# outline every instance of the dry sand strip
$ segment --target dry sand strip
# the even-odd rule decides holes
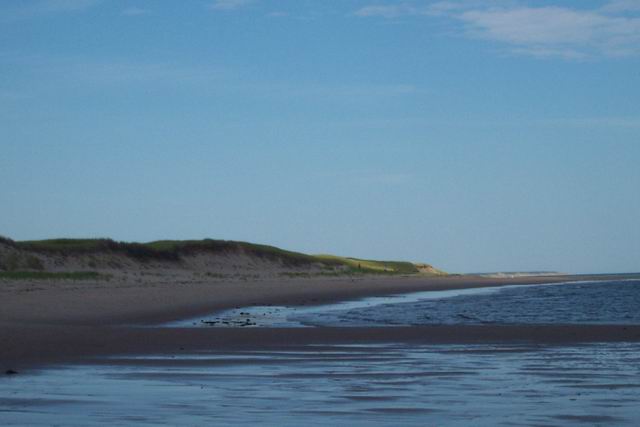
[[[108,283],[84,284],[40,283],[27,289],[15,283],[0,290],[0,370],[20,369],[53,363],[72,362],[99,355],[134,354],[206,350],[213,351],[240,346],[253,347],[340,343],[397,342],[453,343],[482,342],[538,342],[545,343],[615,341],[640,341],[640,326],[438,326],[375,328],[197,329],[140,328],[132,325],[136,323],[153,324],[210,313],[214,311],[240,306],[273,304],[280,305],[314,304],[369,296],[421,291],[583,280],[604,280],[612,277],[596,276],[521,277],[510,279],[463,277],[443,278],[402,277],[366,278],[353,281],[349,279],[309,279],[237,283],[151,283],[129,284]],[[614,279],[638,278],[638,275],[618,276]]]

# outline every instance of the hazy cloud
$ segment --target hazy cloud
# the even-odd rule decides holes
[[[146,90],[157,88],[165,89],[169,87],[185,89],[199,88],[200,92],[215,92],[260,94],[260,96],[308,99],[317,99],[326,102],[345,104],[369,103],[398,98],[424,95],[424,90],[411,84],[398,83],[394,84],[349,84],[345,85],[325,84],[312,84],[256,80],[251,81],[235,78],[235,73],[225,67],[209,63],[155,62],[121,59],[89,60],[78,57],[32,56],[4,57],[4,63],[22,70],[21,74],[30,82],[44,82],[57,88],[97,91],[140,88]],[[37,92],[44,85],[33,84],[19,88],[26,93]],[[0,85],[0,97],[9,97],[8,93],[3,96]]]
[[[604,5],[601,9],[604,12],[614,13],[627,12],[640,12],[640,0],[613,0]]]
[[[41,0],[34,2],[17,2],[13,3],[5,2],[2,6],[6,8],[0,12],[0,21],[10,22],[9,21],[31,18],[37,16],[49,14],[77,12],[83,11],[98,5],[103,2],[101,0]]]
[[[210,8],[216,10],[235,10],[246,6],[253,2],[253,0],[216,0],[211,4]]]
[[[70,82],[83,82],[101,85],[107,84],[112,85],[134,84],[141,85],[151,85],[159,83],[166,85],[179,85],[187,82],[200,84],[216,80],[221,76],[221,69],[212,66],[165,63],[147,63],[143,62],[113,61],[95,62],[73,61],[66,63],[59,63],[51,68],[50,72]]]
[[[442,1],[418,7],[416,3],[397,5],[374,5],[358,9],[355,14],[362,17],[371,17],[376,16],[390,19],[402,16],[419,15],[448,19],[467,37],[487,40],[508,45],[510,52],[538,57],[559,57],[567,59],[575,59],[598,56],[626,56],[640,53],[640,18],[632,12],[640,11],[640,0],[616,0],[608,2],[595,9],[583,9],[555,6],[532,7],[510,1]]]
[[[578,10],[558,7],[523,7],[514,9],[494,10],[476,10],[466,11],[455,17],[466,24],[467,33],[472,36],[514,45],[514,51],[522,53],[530,53],[537,56],[561,56],[571,58],[602,54],[611,56],[632,54],[640,52],[640,18],[635,18],[620,16],[609,16],[593,11]]]
[[[5,66],[17,67],[22,70],[22,75],[30,81],[37,82],[55,83],[55,87],[66,87],[70,85],[77,88],[87,88],[93,90],[101,90],[105,88],[129,87],[153,87],[182,86],[186,84],[204,86],[220,80],[225,73],[223,68],[210,64],[191,64],[171,62],[153,62],[122,59],[89,60],[79,57],[39,56],[17,56],[3,58]],[[42,86],[36,84],[25,89],[29,90]]]
[[[355,10],[355,15],[362,17],[373,17],[396,18],[402,16],[413,15],[419,13],[419,9],[408,4],[401,4],[397,5],[372,5],[363,7],[356,11]]]

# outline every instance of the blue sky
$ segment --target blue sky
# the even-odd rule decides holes
[[[509,270],[558,270],[570,272],[639,271],[640,261],[640,1],[374,1],[236,0],[165,2],[150,1],[42,0],[0,2],[0,233],[16,239],[107,236],[120,240],[146,241],[164,238],[217,238],[254,241],[307,252],[424,261],[454,272]]]

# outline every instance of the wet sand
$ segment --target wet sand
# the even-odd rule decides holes
[[[640,343],[604,343],[556,346],[532,344],[455,344],[425,345],[407,343],[403,344],[338,345],[297,347],[278,350],[233,350],[161,355],[105,357],[79,365],[50,368],[38,375],[17,375],[0,382],[0,410],[4,425],[48,426],[53,422],[68,426],[137,425],[276,425],[280,426],[317,425],[383,426],[394,425],[413,426],[436,425],[458,426],[587,425],[636,426],[640,411],[637,405],[640,384],[637,377]]]
[[[317,328],[300,330],[296,328],[260,329],[171,329],[149,326],[155,324],[241,306],[258,305],[309,305],[370,296],[432,290],[442,290],[520,284],[563,282],[571,280],[605,280],[608,276],[578,276],[524,277],[500,279],[458,276],[443,278],[397,277],[342,279],[331,278],[227,283],[222,282],[121,284],[110,282],[79,283],[51,282],[27,284],[1,282],[0,287],[1,308],[0,317],[0,369],[24,369],[58,363],[77,363],[96,356],[123,354],[141,354],[209,351],[230,348],[280,348],[298,345],[319,344],[402,342],[423,343],[476,343],[501,342],[564,343],[640,341],[640,326],[441,326],[374,328]],[[638,276],[619,276],[615,279]]]

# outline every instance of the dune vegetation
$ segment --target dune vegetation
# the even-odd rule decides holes
[[[104,279],[109,279],[110,276],[91,271],[63,272],[24,271],[0,271],[0,279],[19,280],[81,280]]]
[[[300,274],[301,269],[310,268],[331,274],[445,274],[426,264],[418,264],[402,261],[385,261],[361,259],[331,255],[311,255],[282,249],[272,246],[246,242],[208,239],[198,240],[161,240],[144,243],[128,242],[121,242],[106,238],[78,239],[65,238],[42,240],[16,241],[0,236],[0,242],[5,248],[4,253],[0,252],[0,271],[9,272],[40,272],[44,274],[46,269],[43,260],[52,257],[64,258],[73,257],[88,257],[114,255],[143,264],[154,262],[179,264],[190,257],[201,255],[226,256],[233,255],[245,257],[287,268],[297,269],[295,274]],[[23,277],[31,277],[27,273]],[[1,277],[10,277],[5,274]]]

